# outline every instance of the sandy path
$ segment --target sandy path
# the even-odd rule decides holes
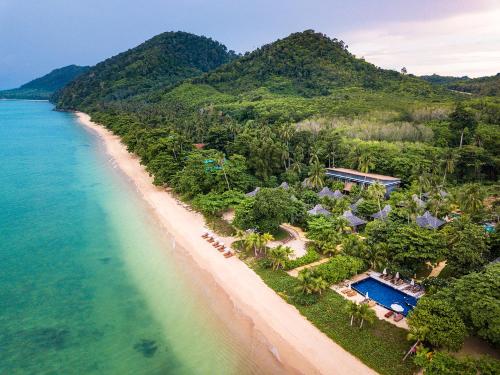
[[[228,295],[237,309],[251,320],[255,330],[259,331],[267,341],[269,349],[289,373],[318,374],[375,374],[376,372],[339,346],[311,324],[292,306],[287,303],[263,282],[255,273],[236,257],[226,259],[200,236],[204,229],[204,221],[201,215],[187,210],[177,204],[175,199],[167,192],[154,186],[151,178],[140,164],[137,157],[129,153],[118,137],[103,127],[92,123],[89,116],[83,113],[77,113],[80,122],[97,133],[104,142],[107,151],[121,169],[134,183],[144,199],[151,207],[167,230],[175,237],[177,243],[190,254],[199,267],[209,272],[217,283]]]

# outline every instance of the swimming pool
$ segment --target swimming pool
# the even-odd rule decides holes
[[[391,305],[395,303],[401,305],[405,310],[401,313],[405,316],[410,312],[417,302],[416,298],[391,287],[371,277],[369,277],[353,284],[352,283],[352,288],[363,295],[369,294],[369,298],[374,300],[379,304],[389,309]]]

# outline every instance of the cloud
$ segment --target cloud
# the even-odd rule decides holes
[[[351,52],[358,56],[362,56],[368,61],[382,67],[398,70],[405,66],[409,72],[418,75],[437,73],[443,75],[453,75],[457,76],[468,75],[472,77],[497,74],[500,70],[500,5],[495,7],[472,13],[463,13],[439,19],[407,22],[393,22],[371,28],[357,30],[345,33],[341,36],[349,43]]]

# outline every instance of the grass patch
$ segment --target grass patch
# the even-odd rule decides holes
[[[294,297],[297,293],[293,290],[297,285],[296,279],[281,271],[274,271],[270,269],[263,268],[257,261],[250,265],[267,285],[277,292],[280,296],[292,304],[311,322],[334,341],[379,373],[394,375],[413,374],[416,369],[411,358],[402,363],[402,358],[411,345],[406,339],[407,331],[384,321],[377,319],[373,325],[366,325],[362,329],[350,326],[350,317],[344,310],[346,299],[331,290],[325,291],[317,303],[307,306],[300,305]]]
[[[205,215],[206,224],[209,228],[217,234],[222,236],[226,236],[226,237],[235,235],[235,230],[233,226],[226,221],[221,217],[213,215]]]

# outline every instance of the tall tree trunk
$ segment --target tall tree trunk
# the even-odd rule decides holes
[[[459,148],[462,148],[463,140],[463,138],[465,129],[466,128],[462,129],[460,139],[460,143]]]
[[[364,319],[362,318],[360,326],[360,328],[362,328],[364,321]]]
[[[420,340],[417,340],[417,341],[409,350],[405,355],[403,358],[403,361],[407,360],[406,359],[414,349],[420,342]]]
[[[351,324],[349,325],[353,326],[354,315],[351,315]]]

